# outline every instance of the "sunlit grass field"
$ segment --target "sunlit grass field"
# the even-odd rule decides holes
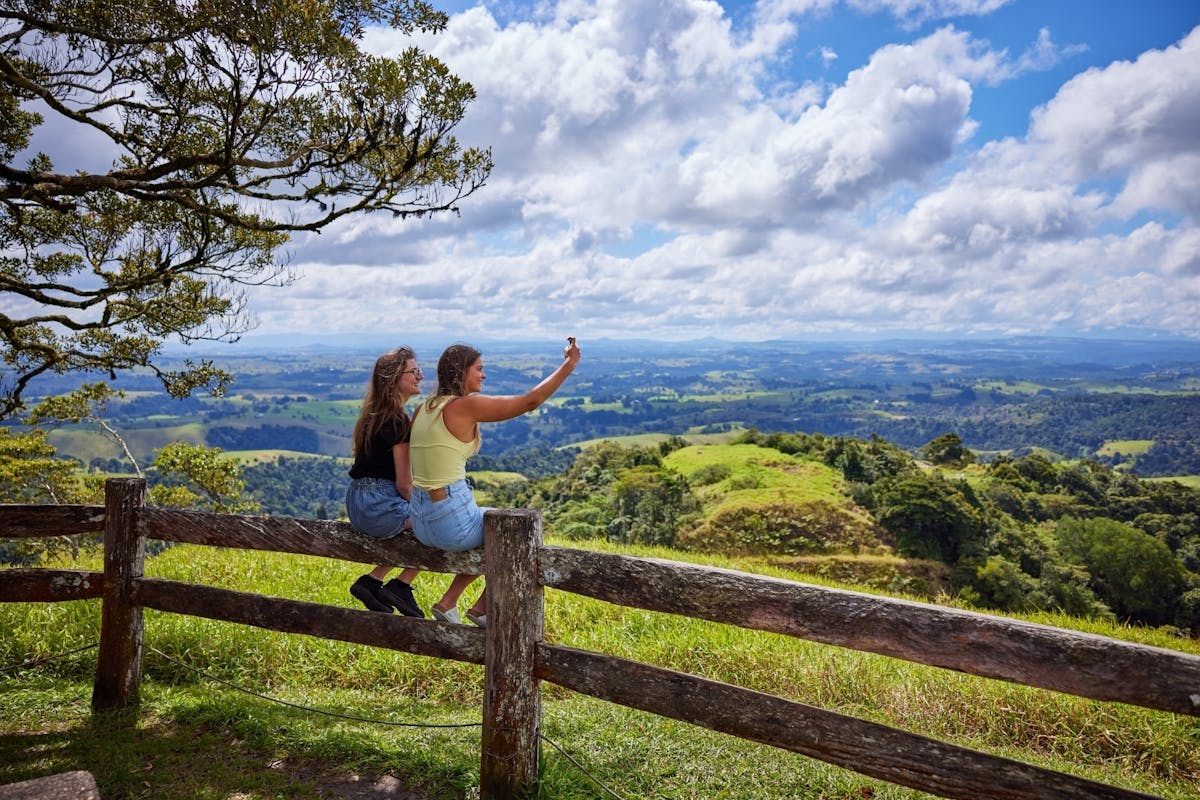
[[[623,447],[654,447],[673,438],[671,434],[655,433],[644,433],[621,436],[602,437],[578,442],[567,446],[573,448],[589,449],[605,442],[615,443]],[[685,435],[689,442],[700,444],[724,444],[744,433],[745,429],[739,426],[731,430],[713,433],[702,433],[697,430],[688,431]]]
[[[1181,476],[1169,478],[1151,478],[1145,479],[1153,481],[1159,480],[1166,481],[1177,481],[1186,486],[1196,489],[1200,489],[1200,475],[1191,475],[1189,476]]]
[[[92,716],[89,705],[96,650],[90,649],[28,667],[12,666],[89,646],[99,639],[99,601],[0,606],[0,784],[70,769],[90,769],[106,798],[329,798],[349,775],[391,776],[423,798],[470,798],[478,779],[482,669],[477,666],[153,611],[145,612],[145,660],[139,713]],[[546,640],[689,672],[1008,757],[1169,798],[1200,798],[1200,720],[1021,687],[773,634],[626,608],[547,589]],[[542,796],[546,798],[858,798],[919,798],[927,796],[794,754],[583,697],[545,683]],[[146,575],[355,608],[347,588],[366,566],[325,559],[184,545],[147,558]],[[1027,619],[1200,655],[1200,642],[1176,639],[1160,632],[1042,614]],[[747,558],[694,557],[661,548],[623,547],[597,541],[556,544],[701,563],[785,577],[790,573]],[[417,600],[427,609],[449,578],[427,573],[416,580]],[[345,716],[325,716],[244,693],[233,687]],[[73,566],[96,569],[99,559],[93,552]]]
[[[222,455],[234,459],[243,466],[251,466],[257,464],[273,462],[280,458],[312,458],[317,457],[312,454],[294,450],[271,449],[267,450],[233,450],[223,451]],[[349,466],[353,460],[348,457],[334,457]]]
[[[125,458],[120,446],[113,438],[94,426],[76,425],[50,431],[47,436],[48,441],[61,453],[68,453],[86,464],[95,459]],[[148,454],[176,441],[203,441],[203,424],[199,422],[185,422],[158,427],[149,426],[123,431],[122,436],[136,454]]]
[[[1117,454],[1128,456],[1134,456],[1141,455],[1147,452],[1153,444],[1154,440],[1114,440],[1106,442],[1096,451],[1096,455],[1102,457],[1110,457]]]
[[[315,400],[301,403],[291,403],[282,408],[273,410],[271,416],[277,420],[303,420],[322,425],[347,425],[352,428],[362,408],[362,400],[348,400],[322,401]]]

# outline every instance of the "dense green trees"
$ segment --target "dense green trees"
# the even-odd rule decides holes
[[[658,464],[644,464],[619,470],[610,489],[610,503],[613,515],[608,524],[608,537],[616,541],[670,546],[674,544],[680,528],[695,514],[698,504],[683,476]]]
[[[1150,624],[1165,624],[1173,621],[1181,595],[1188,586],[1188,574],[1164,542],[1127,524],[1101,517],[1089,519],[1065,518],[1058,522],[1056,534],[1059,547],[1069,560],[1084,567],[1090,573],[1092,586],[1111,606],[1118,616]]]
[[[111,372],[150,366],[174,397],[205,385],[220,391],[230,376],[207,360],[170,371],[157,366],[163,342],[233,337],[247,328],[242,287],[290,280],[285,261],[275,257],[292,232],[319,230],[345,215],[379,210],[403,217],[447,210],[482,184],[492,166],[488,151],[460,148],[452,133],[475,93],[434,58],[413,48],[392,59],[369,56],[357,47],[367,24],[386,24],[408,31],[441,31],[448,18],[421,0],[335,0],[321,4],[289,0],[137,0],[77,0],[70,2],[12,0],[0,6],[0,306],[0,350],[5,366],[0,392],[0,420],[18,411],[30,380],[44,373],[92,370]],[[18,164],[19,153],[47,146],[37,131],[49,115],[58,137],[83,136],[88,147],[70,156],[110,161],[111,168],[92,170],[88,162],[56,164],[43,151]]]
[[[246,467],[243,474],[246,484],[246,493],[265,511],[275,515],[309,518],[337,519],[345,516],[344,497],[349,481],[349,461],[330,457],[303,458],[280,456],[275,459]]]
[[[206,440],[210,445],[230,450],[293,450],[299,452],[317,452],[319,437],[315,429],[299,425],[278,425],[272,424],[251,426],[211,426],[206,433]]]
[[[680,529],[692,521],[698,505],[685,477],[663,467],[660,448],[618,446],[611,442],[604,442],[579,454],[565,474],[523,484],[511,484],[497,492],[496,501],[503,505],[540,508],[545,512],[547,523],[558,535],[578,539],[599,537],[621,542],[673,545]]]
[[[932,559],[954,564],[967,549],[977,545],[986,536],[986,524],[979,500],[966,482],[952,482],[935,472],[919,472],[901,477],[884,479],[877,483],[873,494],[875,519],[894,536],[900,553],[909,557]]]
[[[579,452],[579,448],[567,447],[560,448],[544,447],[536,447],[500,456],[475,455],[470,462],[473,471],[489,471],[516,472],[528,478],[537,478],[564,472],[573,464]]]

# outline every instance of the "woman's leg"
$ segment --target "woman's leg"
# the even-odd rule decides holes
[[[405,616],[424,618],[425,614],[416,601],[411,585],[412,580],[422,571],[414,568],[404,568],[399,577],[391,580],[381,586],[378,593],[380,597]],[[384,570],[384,574],[392,568],[380,567],[375,571]]]
[[[484,590],[479,597],[467,613],[467,617],[479,624],[477,620],[486,619],[486,586]]]
[[[456,608],[459,600],[468,586],[479,577],[476,575],[456,575],[441,599],[432,606],[441,611],[445,612]]]

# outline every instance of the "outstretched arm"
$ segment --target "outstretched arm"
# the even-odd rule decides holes
[[[446,422],[451,431],[465,441],[473,437],[473,426],[480,422],[496,422],[512,419],[535,409],[555,393],[575,368],[580,359],[580,351],[574,337],[569,337],[562,364],[533,388],[521,395],[501,396],[471,395],[458,399],[446,408]],[[466,436],[461,436],[459,428],[460,423]]]

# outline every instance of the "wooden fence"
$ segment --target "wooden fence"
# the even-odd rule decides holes
[[[203,513],[145,507],[145,483],[139,479],[109,480],[104,506],[0,506],[0,537],[32,537],[104,531],[104,573],[51,569],[16,569],[0,571],[0,601],[60,601],[102,597],[101,632],[92,703],[98,711],[136,702],[143,650],[142,609],[149,608],[484,665],[484,699],[479,796],[485,800],[523,796],[537,787],[541,680],[611,702],[810,756],[866,775],[949,798],[1119,798],[1152,797],[747,689],[651,665],[547,643],[543,639],[545,586],[627,606],[761,630],[1090,698],[1200,717],[1200,657],[1026,622],[714,568],[543,545],[540,514],[526,509],[487,513],[484,551],[450,554],[424,547],[408,536],[380,542],[357,533],[346,523]],[[145,538],[418,567],[428,571],[485,574],[488,588],[486,629],[270,597],[143,576]]]

